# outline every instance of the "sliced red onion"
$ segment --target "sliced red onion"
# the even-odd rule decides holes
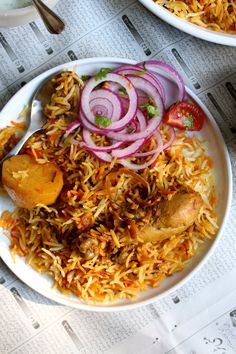
[[[146,152],[135,153],[135,157],[143,157],[153,155],[157,150],[158,147],[160,150],[159,152],[163,151],[171,146],[174,141],[175,137],[175,131],[173,127],[169,126],[168,127],[170,131],[170,139],[164,144],[163,145],[163,140],[161,134],[159,130],[156,130],[154,134],[153,135],[155,136],[158,143],[158,144],[157,148]]]
[[[89,130],[90,131],[94,133],[101,134],[105,133],[107,132],[103,129],[98,128],[96,127],[92,124],[88,122],[81,111],[80,111],[78,115],[78,119],[81,123],[84,128]]]
[[[136,118],[128,125],[122,130],[118,132],[113,132],[106,133],[106,136],[114,140],[128,141],[132,141],[134,140],[124,139],[120,139],[123,135],[128,136],[135,133],[136,132],[142,132],[147,127],[147,123],[146,118],[141,110],[138,109],[137,112]],[[129,127],[133,128],[131,132],[129,132]],[[112,135],[112,138],[109,136]]]
[[[145,139],[154,133],[155,131],[159,126],[161,122],[161,117],[155,117],[148,120],[148,123],[144,129],[144,121],[145,117],[142,112],[138,109],[137,116],[140,124],[141,121],[143,125],[140,125],[140,132],[131,133],[115,132],[110,132],[106,134],[109,138],[121,141],[127,141],[125,142],[131,141],[135,141],[141,139]],[[146,119],[145,122],[146,124]]]
[[[91,100],[90,103],[91,110],[95,116],[105,116],[110,118],[112,116],[113,112],[113,106],[109,100],[105,98],[101,99],[102,98],[95,98]]]
[[[132,143],[128,146],[122,149],[117,149],[112,151],[111,153],[112,157],[114,157],[118,159],[123,159],[131,156],[135,154],[142,146],[145,142],[145,139],[141,139]]]
[[[145,157],[156,154],[159,150],[159,153],[164,150],[164,147],[162,138],[161,134],[157,129],[153,135],[156,138],[157,144],[156,148],[152,150],[145,152],[136,153],[134,156],[137,157]]]
[[[72,132],[80,126],[80,122],[79,122],[76,120],[69,124],[64,135],[65,138]]]
[[[126,112],[129,105],[128,102],[127,98],[120,92],[121,86],[116,83],[109,83],[109,89],[116,93],[119,97],[121,101],[124,99],[125,99],[127,103],[125,106],[122,107],[126,109],[122,112]],[[148,95],[147,95],[143,92],[139,91],[141,90],[136,90],[138,98],[138,105],[139,107],[142,105],[146,104],[148,101]],[[141,68],[140,68],[141,70],[143,69]]]
[[[155,162],[155,161],[160,153],[159,150],[158,150],[149,161],[145,163],[140,165],[138,164],[136,164],[127,160],[121,159],[123,160],[119,160],[119,163],[123,165],[123,166],[128,168],[132,170],[139,170],[144,169],[148,167]]]
[[[110,154],[106,152],[100,152],[92,151],[92,153],[102,161],[105,162],[110,163],[112,160],[112,158]]]
[[[175,132],[173,128],[169,126],[170,134],[169,141],[163,144],[162,136],[158,128],[160,125],[164,112],[163,98],[167,92],[168,105],[178,92],[178,97],[184,94],[184,86],[183,81],[177,72],[167,64],[155,60],[151,60],[133,66],[127,65],[120,67],[113,72],[106,74],[104,78],[98,80],[94,77],[87,81],[81,94],[79,115],[78,119],[84,128],[82,131],[84,141],[75,143],[90,151],[102,161],[110,163],[114,157],[124,166],[134,170],[138,170],[146,168],[155,162],[160,152],[169,147],[173,142],[175,138]],[[138,109],[138,104],[144,105],[150,102],[152,98],[157,108],[158,112],[153,118],[147,119],[142,111]],[[97,146],[95,142],[92,138],[91,133],[101,134],[111,140],[110,146]],[[156,140],[156,148],[150,151],[140,152],[141,148],[148,138],[154,136]],[[111,119],[111,124],[107,127],[98,127],[96,124],[96,116],[101,116]],[[140,158],[144,158],[149,156],[150,160],[140,165],[131,161],[125,159],[129,157]],[[164,85],[165,91],[160,84],[156,74],[159,74]],[[121,95],[120,88],[124,88],[127,93],[127,97]],[[106,81],[106,88],[95,88],[100,84]],[[177,89],[173,88],[173,83],[177,84]],[[132,126],[132,133],[127,129]],[[151,70],[154,74],[146,71],[146,69]],[[170,96],[172,91],[174,91],[174,95]],[[78,122],[75,123],[79,126]]]
[[[119,90],[123,87],[121,85],[115,82],[109,82],[108,86],[110,90],[116,93],[117,94],[119,94]]]
[[[112,71],[115,73],[119,73],[120,71],[129,69],[134,70],[137,72],[143,71],[144,70],[142,66],[143,65],[136,64],[132,65],[130,64],[127,64],[120,66]]]
[[[149,96],[147,97],[151,97],[153,100],[154,101],[159,113],[158,116],[163,117],[164,111],[164,106],[163,101],[156,87],[151,84],[150,82],[145,79],[144,78],[133,75],[127,75],[128,78],[134,86],[135,88],[144,92]]]
[[[124,133],[126,133],[130,128],[131,132],[135,132],[138,131],[139,125],[139,124],[137,120],[136,118],[135,120],[134,120],[130,123],[128,128],[126,129],[124,129]]]
[[[140,107],[148,103],[149,101],[149,97],[142,92],[141,93],[138,89],[137,91],[138,97],[138,106]]]
[[[158,91],[164,102],[166,101],[164,89],[158,78],[145,70],[140,66],[136,65],[133,66],[129,65],[124,65],[112,71],[122,75],[134,75],[145,79],[151,83]]]
[[[110,152],[120,147],[125,143],[121,141],[120,141],[108,146],[98,146],[96,145],[91,137],[91,132],[85,129],[83,129],[83,138],[85,142],[81,142],[80,145],[80,147],[85,148],[91,151],[100,152]]]
[[[154,134],[158,143],[156,149],[152,150],[153,157],[147,162],[143,164],[138,164],[131,162],[127,160],[119,160],[119,164],[120,163],[124,166],[129,168],[130,169],[135,170],[139,170],[144,169],[148,167],[155,162],[161,151],[163,151],[163,143],[161,135],[159,131],[156,131],[155,134]],[[137,153],[135,155],[135,157],[144,157],[149,156],[152,154],[148,154],[148,155],[146,154],[151,152],[145,152],[143,153]]]
[[[166,63],[156,60],[150,60],[139,63],[138,65],[142,67],[146,70],[150,71],[154,73],[162,76],[177,84],[179,90],[178,95],[178,100],[180,101],[184,100],[186,92],[185,91],[185,87],[184,82],[182,78],[179,74],[173,67]]]
[[[81,111],[83,112],[84,116],[91,124],[95,125],[95,117],[90,108],[89,103],[91,94],[94,88],[98,85],[106,81],[116,82],[126,89],[129,99],[129,107],[126,114],[118,121],[112,122],[110,126],[104,129],[107,131],[118,131],[122,129],[130,122],[135,118],[137,110],[137,94],[135,89],[132,83],[126,78],[118,74],[112,73],[108,73],[104,78],[97,80],[94,78],[89,79],[82,90],[80,104],[81,102]]]
[[[108,89],[104,88],[93,90],[90,96],[90,108],[91,110],[95,116],[105,116],[109,118],[113,121],[115,121],[119,120],[122,114],[122,105],[118,95],[114,92]]]
[[[142,111],[138,109],[136,117],[139,124],[139,131],[141,132],[145,130],[147,126],[147,123],[146,118]]]
[[[79,121],[77,120],[69,124],[61,140],[61,143],[59,144],[63,144],[63,143],[70,133],[71,133],[81,125]]]
[[[170,133],[170,138],[163,146],[163,150],[164,150],[170,147],[174,141],[175,139],[175,131],[173,127],[169,126],[168,126]]]

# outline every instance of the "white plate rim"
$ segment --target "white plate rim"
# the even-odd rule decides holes
[[[236,46],[236,35],[219,32],[204,28],[189,22],[180,18],[173,14],[168,10],[161,6],[157,4],[152,0],[139,0],[139,2],[154,14],[170,25],[191,35],[200,39],[218,44],[230,46]]]
[[[129,303],[120,305],[116,305],[116,303],[100,304],[90,304],[75,302],[71,303],[71,301],[57,296],[56,292],[54,293],[42,291],[37,285],[28,281],[25,276],[19,273],[13,262],[9,262],[4,252],[5,250],[0,247],[0,256],[3,261],[8,267],[21,281],[40,294],[51,300],[61,304],[83,310],[98,312],[109,312],[131,310],[142,306],[147,305],[159,300],[175,291],[182,286],[195,275],[200,268],[205,264],[215,249],[223,233],[229,215],[232,199],[232,190],[233,186],[232,181],[232,172],[230,158],[226,145],[219,129],[212,115],[206,107],[201,101],[190,89],[186,87],[187,93],[204,109],[217,137],[221,143],[227,169],[227,184],[228,190],[227,197],[227,204],[220,230],[217,235],[217,236],[212,242],[209,249],[202,260],[195,266],[193,270],[175,285],[159,294],[148,299],[133,303]],[[134,64],[138,61],[123,58],[105,57],[96,57],[92,58],[81,59],[56,66],[42,73],[30,81],[11,98],[1,111],[0,118],[8,108],[21,93],[23,89],[30,88],[32,84],[38,81],[38,85],[48,77],[61,70],[86,64],[91,64],[106,63],[106,65],[118,63],[119,65],[126,64]]]

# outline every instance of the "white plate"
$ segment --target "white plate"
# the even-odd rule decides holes
[[[198,26],[180,18],[173,14],[168,10],[161,6],[156,4],[153,0],[139,0],[144,6],[164,21],[180,30],[198,38],[215,43],[232,46],[236,46],[236,35],[223,33],[222,32],[218,32]]]
[[[3,27],[14,27],[26,24],[32,22],[36,17],[40,17],[37,11],[33,5],[31,5],[26,7],[2,12],[0,10],[0,28]],[[54,7],[59,0],[45,0],[45,4],[51,8]]]
[[[195,95],[187,88],[188,94],[198,103],[205,112],[207,117],[203,130],[198,135],[203,139],[208,141],[208,152],[212,157],[214,162],[218,199],[219,201],[217,211],[219,221],[220,229],[214,242],[204,244],[204,247],[198,255],[196,255],[184,270],[168,278],[162,282],[160,287],[143,292],[140,295],[137,299],[124,301],[108,304],[103,304],[89,305],[81,301],[74,296],[62,294],[58,291],[52,289],[52,280],[47,276],[36,272],[30,266],[26,265],[23,258],[17,257],[16,262],[14,263],[9,250],[9,242],[0,229],[0,257],[16,275],[21,280],[36,291],[50,299],[66,305],[92,311],[112,311],[132,308],[152,302],[175,290],[193,275],[206,260],[213,251],[222,234],[224,226],[230,207],[232,191],[232,178],[230,162],[226,146],[219,130],[211,114]],[[95,58],[80,60],[59,66],[48,71],[35,78],[16,93],[3,109],[0,116],[0,127],[4,127],[17,117],[23,109],[25,105],[29,103],[32,97],[34,92],[46,78],[59,71],[65,69],[72,69],[76,70],[78,74],[94,74],[98,72],[101,67],[109,67],[114,68],[124,63],[135,64],[131,60],[112,58]],[[14,206],[9,198],[0,196],[0,213],[7,209],[13,210]]]

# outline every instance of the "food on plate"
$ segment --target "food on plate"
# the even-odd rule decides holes
[[[197,131],[202,129],[203,124],[205,119],[205,115],[201,108],[197,105],[192,103],[184,102],[177,102],[170,107],[166,113],[163,122],[179,129],[185,129]]]
[[[60,193],[63,186],[63,177],[62,173],[55,163],[48,162],[43,164],[37,163],[34,158],[26,154],[11,157],[3,162],[2,171],[2,184],[16,205],[24,208],[31,209],[35,207],[38,204],[50,205],[54,203]]]
[[[236,34],[236,11],[235,0],[224,0],[220,1],[214,0],[190,0],[186,1],[166,0],[153,0],[155,3],[164,7],[174,14],[183,19],[185,19],[193,23],[206,28],[217,31],[221,31],[233,34]]]
[[[193,103],[186,95],[182,78],[173,68],[166,64],[153,60],[133,65],[124,65],[115,69],[103,68],[94,76],[78,76],[72,71],[59,73],[53,80],[56,89],[48,105],[44,109],[47,121],[42,131],[35,134],[28,140],[16,160],[25,159],[25,167],[12,169],[8,178],[15,181],[14,191],[26,205],[15,209],[13,213],[5,210],[0,221],[3,228],[9,231],[10,247],[12,254],[26,257],[26,261],[37,271],[49,274],[54,281],[55,287],[64,292],[73,293],[86,302],[104,302],[134,297],[149,287],[156,287],[167,277],[183,269],[205,240],[214,238],[217,231],[216,196],[211,158],[206,154],[204,145],[195,132],[176,128],[164,122],[169,100],[167,84],[177,93],[173,103],[177,100]],[[20,171],[26,171],[32,166],[56,166],[63,174],[63,188],[53,204],[41,203],[29,208],[30,198],[25,200],[16,182]],[[28,185],[25,195],[31,194],[38,182],[34,177]]]

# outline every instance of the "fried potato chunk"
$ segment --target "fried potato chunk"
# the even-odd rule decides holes
[[[200,209],[203,204],[203,201],[199,193],[195,192],[187,192],[183,193],[177,193],[169,200],[161,201],[158,207],[159,216],[156,222],[152,225],[148,225],[141,229],[139,234],[139,238],[147,242],[150,241],[162,241],[167,238],[175,234],[180,234],[192,225],[196,219],[199,213]]]
[[[63,174],[56,164],[52,163],[38,164],[33,157],[26,155],[18,155],[10,158],[3,163],[2,170],[2,183],[9,195],[16,205],[24,208],[31,209],[40,203],[46,205],[50,205],[55,202],[63,186]]]

